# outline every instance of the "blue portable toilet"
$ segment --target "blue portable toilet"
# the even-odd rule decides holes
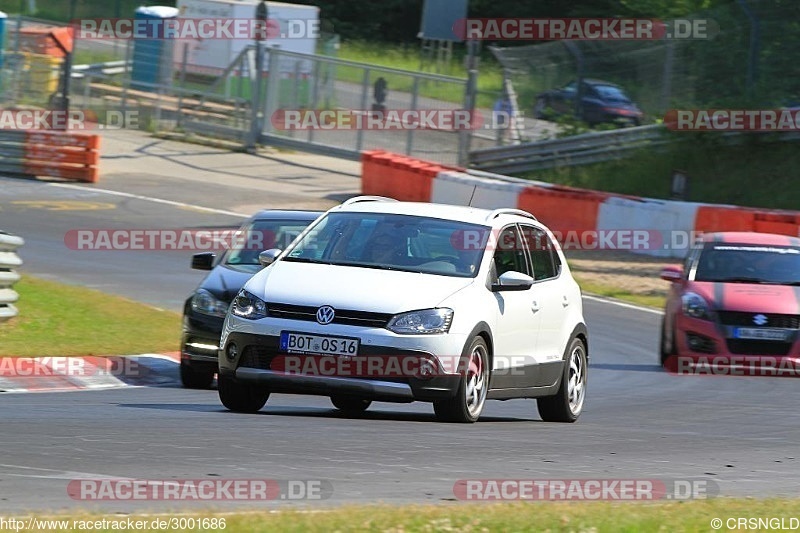
[[[7,14],[1,11],[0,12],[0,69],[2,69],[5,64],[4,60],[6,31],[7,19]]]
[[[173,68],[173,53],[174,41],[163,38],[163,25],[153,24],[144,26],[145,31],[135,31],[131,78],[131,88],[142,90],[154,90],[153,84],[170,84]],[[179,12],[178,8],[163,6],[151,6],[136,8],[134,20],[164,20],[177,18]]]

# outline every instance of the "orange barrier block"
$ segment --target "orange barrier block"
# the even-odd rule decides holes
[[[52,147],[37,145],[27,147],[26,152],[26,159],[33,161],[48,162],[59,164],[62,163],[79,164],[89,166],[96,166],[99,162],[99,153],[94,150],[74,150],[63,147]]]
[[[525,189],[520,193],[517,207],[533,214],[553,231],[565,234],[572,231],[577,232],[595,232],[597,228],[597,222],[600,205],[608,195],[587,190],[564,188],[548,188],[532,186]]]
[[[82,133],[64,132],[27,131],[25,135],[25,154],[22,168],[24,173],[39,176],[49,176],[95,183],[99,178],[99,152],[100,136]]]
[[[29,146],[38,144],[50,146],[59,146],[81,148],[94,150],[98,150],[100,146],[100,136],[96,135],[81,133],[45,131],[26,131],[26,142]]]
[[[23,167],[23,173],[38,176],[48,176],[94,183],[99,179],[99,170],[95,167],[59,166],[43,163],[26,163]]]
[[[361,192],[366,195],[376,195],[379,184],[380,178],[388,167],[388,161],[386,157],[387,152],[381,150],[363,151],[361,157],[362,169]]]
[[[697,211],[695,219],[694,229],[698,232],[741,231],[754,231],[755,219],[755,211],[738,208],[711,206],[700,206]]]
[[[771,233],[792,236],[796,237],[800,236],[800,214],[789,212],[756,212],[754,218],[754,231],[764,233]]]
[[[465,170],[459,167],[443,165],[381,150],[363,151],[361,155],[362,169],[362,181],[361,190],[362,194],[379,195],[394,198],[399,200],[429,202],[431,198],[433,181],[439,173],[445,170]]]

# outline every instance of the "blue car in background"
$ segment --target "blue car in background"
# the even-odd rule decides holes
[[[578,82],[574,80],[562,87],[537,95],[534,110],[535,118],[548,120],[560,115],[572,115],[592,126],[604,123],[612,123],[629,126],[640,126],[643,120],[644,114],[620,86],[605,81],[590,79],[583,79],[580,105],[576,106],[576,102],[578,90]]]

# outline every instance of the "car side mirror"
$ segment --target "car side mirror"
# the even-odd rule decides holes
[[[192,269],[209,271],[213,269],[213,265],[217,254],[210,252],[204,252],[202,253],[194,254],[192,257],[191,267]]]
[[[498,283],[492,284],[491,289],[494,292],[509,291],[523,291],[528,289],[533,285],[534,279],[526,274],[514,271],[508,271],[499,276]]]
[[[272,264],[282,252],[282,250],[277,248],[273,248],[259,253],[258,259],[262,267],[266,267]]]
[[[660,279],[671,282],[677,282],[683,279],[684,275],[683,267],[676,265],[671,265],[663,268],[660,274]]]

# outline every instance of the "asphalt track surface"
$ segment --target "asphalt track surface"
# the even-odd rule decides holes
[[[139,388],[67,393],[1,395],[0,509],[10,513],[28,510],[97,509],[106,511],[165,510],[188,507],[222,509],[299,505],[310,507],[357,503],[453,502],[455,481],[469,479],[702,479],[724,496],[796,496],[800,462],[797,444],[800,440],[800,390],[793,379],[777,378],[670,376],[656,366],[659,314],[586,298],[585,313],[590,330],[590,375],[586,409],[577,424],[541,423],[532,400],[489,401],[480,422],[471,426],[436,423],[430,404],[376,404],[360,419],[347,419],[335,412],[327,398],[273,395],[260,414],[233,414],[222,409],[215,391],[192,391],[175,388]],[[142,227],[200,227],[235,224],[240,218],[85,190],[0,178],[0,227],[25,237],[26,272],[102,289],[175,310],[203,275],[188,269],[189,252],[81,252],[65,250],[63,233],[69,228]],[[67,495],[69,481],[88,478],[321,480],[331,483],[332,497],[321,501],[226,502],[200,503],[153,501],[76,502]],[[55,212],[20,201],[87,202],[114,204],[113,208],[78,209],[79,203]]]

